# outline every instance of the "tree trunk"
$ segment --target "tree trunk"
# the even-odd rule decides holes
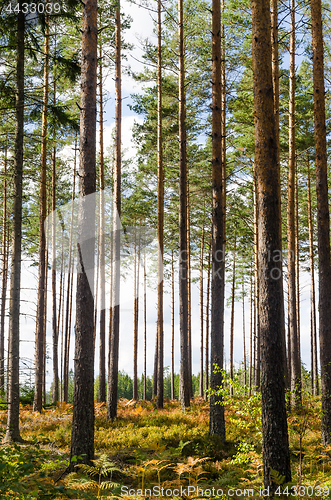
[[[64,351],[63,374],[63,401],[68,403],[69,368],[69,355],[70,333],[70,326],[69,322],[70,310],[70,299],[72,291],[73,280],[72,257],[73,226],[74,216],[75,183],[76,171],[76,147],[75,149],[74,163],[73,184],[72,192],[71,215],[71,220],[69,241],[68,258],[68,274],[67,289],[66,312],[65,330],[64,341]]]
[[[172,304],[171,309],[172,313],[171,322],[171,400],[175,399],[174,376],[174,344],[175,322],[175,300],[174,277],[174,267],[173,248],[172,250],[171,270],[172,282],[172,299],[171,297]]]
[[[308,217],[309,239],[310,274],[311,275],[310,292],[310,304],[311,326],[311,380],[312,394],[315,396],[319,395],[318,365],[317,362],[317,345],[316,322],[316,311],[315,288],[314,262],[313,223],[312,219],[311,196],[310,171],[309,158],[309,153],[307,150],[307,184],[308,206]]]
[[[115,15],[115,107],[116,105],[115,118],[115,152],[114,191],[114,221],[113,225],[114,243],[114,255],[112,273],[113,273],[112,284],[112,327],[110,339],[110,344],[107,399],[107,419],[112,420],[117,416],[118,372],[118,359],[119,347],[120,301],[120,227],[121,205],[121,103],[121,30],[120,7],[119,0]]]
[[[3,262],[2,269],[2,278],[1,301],[1,310],[0,333],[0,391],[4,391],[5,384],[4,369],[4,347],[5,319],[6,297],[7,289],[8,267],[7,242],[7,155],[8,133],[6,136],[4,160],[4,175],[3,198],[3,212],[2,216],[3,220],[2,223],[3,228],[2,241]]]
[[[46,217],[46,185],[47,163],[47,128],[48,106],[48,98],[49,90],[48,86],[49,74],[49,24],[48,17],[46,14],[45,22],[44,59],[43,105],[42,112],[41,162],[40,187],[40,206],[39,229],[39,265],[38,288],[37,311],[37,316],[35,340],[35,392],[34,397],[33,410],[41,412],[42,408],[42,396],[43,382],[44,362],[43,358],[44,348],[44,338],[46,326],[44,322],[45,283],[45,264],[46,242],[44,225]]]
[[[255,386],[258,391],[260,388],[260,323],[259,319],[260,311],[259,288],[259,250],[258,227],[258,197],[256,181],[256,167],[254,163],[253,180],[253,189],[254,211],[254,246],[255,268],[255,282],[254,286],[255,292],[255,333],[254,364]]]
[[[316,180],[318,235],[319,275],[319,329],[321,376],[322,409],[321,430],[322,444],[331,444],[331,345],[330,341],[331,333],[331,325],[329,316],[331,307],[331,276],[330,253],[330,228],[328,198],[327,163],[326,142],[325,105],[324,70],[323,37],[322,25],[321,0],[311,0],[312,45],[313,53],[314,113]]]
[[[14,151],[15,151],[13,170],[13,198],[11,268],[10,294],[9,317],[9,335],[8,370],[9,374],[8,393],[8,397],[9,405],[8,410],[6,434],[4,440],[5,442],[22,441],[19,429],[19,343],[20,321],[20,302],[21,268],[22,214],[22,189],[23,167],[23,147],[24,125],[24,32],[25,28],[24,15],[22,10],[23,2],[18,0],[19,10],[17,17],[16,52],[16,119]]]
[[[251,395],[252,390],[253,372],[253,365],[252,361],[253,357],[253,316],[253,277],[252,264],[251,262],[250,279],[250,344],[249,365],[249,398]]]
[[[284,370],[285,366],[282,325],[282,306],[281,265],[277,257],[281,256],[279,194],[279,180],[273,97],[270,7],[270,0],[252,0],[252,14],[253,44],[252,51],[253,57],[255,136],[255,164],[258,183],[258,200],[259,208],[258,225],[259,247],[260,327],[261,362],[262,421],[264,485],[274,492],[277,486],[271,478],[271,468],[285,477],[285,482],[290,482],[291,476],[285,398]]]
[[[243,314],[243,356],[244,376],[244,384],[245,388],[244,391],[246,395],[247,376],[246,369],[247,371],[246,360],[246,351],[245,332],[245,295],[244,284],[244,280],[243,278],[242,289],[242,294]]]
[[[60,398],[63,403],[63,345],[64,323],[64,296],[65,290],[64,267],[64,235],[62,231],[62,237],[61,260],[61,264],[60,287],[60,299],[59,303],[58,326],[58,331],[60,331],[60,320],[62,321],[61,330],[61,342],[60,351],[61,355],[60,364],[60,391],[61,393]]]
[[[295,164],[296,160],[295,155],[295,0],[291,0],[291,26],[290,49],[290,68],[289,91],[289,167],[288,182],[287,227],[288,280],[289,300],[288,306],[289,316],[290,341],[291,359],[291,364],[290,368],[291,372],[291,390],[293,403],[296,408],[301,405],[301,377],[300,356],[298,350],[298,336],[297,327],[296,304],[295,243]]]
[[[154,363],[153,382],[153,389],[152,394],[153,398],[157,396],[157,377],[158,357],[158,330],[156,330],[155,344],[154,359]]]
[[[298,186],[298,170],[296,167],[295,197],[295,256],[296,272],[295,270],[296,278],[296,307],[297,329],[298,355],[300,364],[300,378],[301,376],[301,350],[300,327],[300,281],[299,250],[299,209]]]
[[[281,202],[281,187],[280,164],[279,132],[279,60],[278,23],[278,0],[271,0],[271,35],[272,57],[272,79],[273,83],[274,105],[275,126],[277,150],[277,156],[279,192],[279,196],[280,202],[279,207],[280,217],[280,221],[282,221]],[[283,311],[282,318],[284,318],[284,322],[282,325],[283,334],[284,356],[286,361],[286,340],[285,326],[284,303],[282,305]],[[286,387],[289,387],[289,377],[288,368],[286,365],[285,370]],[[281,281],[281,286],[283,291],[283,264],[281,260],[281,270],[282,274]],[[280,240],[282,243],[282,222],[280,222]]]
[[[99,49],[99,56],[100,60],[99,69],[99,163],[100,209],[100,234],[99,238],[100,252],[100,325],[99,368],[99,392],[98,397],[100,402],[106,402],[106,376],[105,355],[106,357],[105,342],[106,314],[105,295],[105,210],[104,191],[105,187],[104,178],[104,152],[103,129],[103,90],[102,43],[100,40]]]
[[[200,262],[200,374],[199,393],[200,397],[203,397],[203,354],[204,356],[203,347],[203,305],[204,307],[203,298],[203,269],[204,247],[204,229],[205,207],[204,203],[203,210],[203,215],[202,234],[201,239]]]
[[[54,124],[53,129],[53,137],[52,160],[52,332],[53,354],[53,375],[52,398],[52,404],[56,404],[59,399],[59,387],[58,364],[58,336],[57,319],[56,276],[56,221],[57,217],[56,210],[56,130]],[[56,106],[56,72],[54,68],[53,99],[53,105]],[[76,154],[76,143],[75,145],[75,156]],[[56,37],[55,39],[55,49],[56,47]]]
[[[212,241],[210,241],[208,255],[208,259],[207,282],[207,286],[206,309],[206,339],[205,344],[206,342],[205,361],[205,400],[208,400],[209,378],[209,309],[210,295],[210,291],[211,259],[211,249]]]
[[[235,269],[236,247],[236,232],[235,235],[233,252],[233,256],[232,279],[231,302],[231,312],[230,335],[230,374],[231,382],[233,381],[234,374],[233,359],[233,354],[234,332],[234,315],[235,293]],[[233,384],[231,383],[230,388],[230,395],[233,396]]]
[[[138,248],[138,254],[137,256],[136,239],[136,228],[135,231],[134,256],[134,337],[133,348],[134,352],[133,367],[133,399],[138,401],[138,374],[137,370],[138,364],[138,339],[139,301],[139,277],[140,255],[140,229],[139,227]]]
[[[222,372],[215,370],[215,365],[222,369],[223,365],[224,335],[224,293],[225,263],[224,254],[225,250],[224,237],[224,194],[225,190],[224,181],[224,168],[222,162],[223,143],[222,138],[222,88],[221,77],[222,67],[221,60],[222,56],[221,49],[221,33],[220,29],[221,23],[220,0],[213,0],[212,5],[212,280],[211,285],[212,289],[211,296],[211,367],[210,388],[215,391],[223,386]],[[210,399],[210,419],[209,434],[218,435],[222,441],[225,441],[224,405],[219,404],[222,400],[221,396],[212,395]]]
[[[73,413],[70,456],[82,457],[78,462],[90,463],[94,456],[94,310],[94,301],[93,297],[94,287],[95,214],[95,204],[87,202],[88,196],[95,192],[96,184],[96,102],[97,68],[97,0],[86,0],[83,5],[82,26],[82,58],[81,81],[80,130],[79,200],[78,217],[78,258],[76,302],[75,351]]]
[[[157,393],[156,404],[157,408],[163,408],[163,370],[164,344],[163,321],[163,261],[164,245],[163,241],[164,221],[164,172],[162,148],[163,148],[162,141],[162,29],[161,8],[162,10],[161,0],[158,0],[158,71],[157,81],[158,93],[158,102],[157,147],[157,158],[158,170],[157,187],[158,191],[157,196],[157,216],[158,238],[159,249],[158,256],[158,295],[157,318],[158,351],[157,380]]]
[[[186,148],[186,107],[185,84],[185,70],[184,63],[185,59],[184,36],[183,0],[178,0],[178,26],[179,48],[179,288],[180,310],[180,371],[179,398],[182,408],[190,406],[190,382],[189,347],[189,335],[188,282],[189,278],[188,273],[188,258],[187,217],[187,171]]]
[[[226,171],[226,85],[225,48],[225,28],[222,15],[221,13],[221,118],[222,116],[221,123],[222,151],[222,180],[224,188],[223,191],[223,219],[224,245],[226,242],[226,180],[227,176]],[[222,4],[221,8],[224,16],[225,0],[222,0]]]
[[[188,166],[186,163],[187,173],[187,181],[186,185],[187,193],[187,203],[186,207],[187,215],[187,262],[188,282],[187,286],[188,290],[188,327],[188,360],[189,382],[189,390],[190,398],[194,397],[193,396],[192,369],[192,339],[191,316],[191,258],[190,235],[190,206],[189,189],[188,170]]]
[[[147,303],[146,282],[146,250],[145,248],[144,255],[144,378],[143,395],[143,399],[146,400],[147,385],[146,381],[147,373]]]

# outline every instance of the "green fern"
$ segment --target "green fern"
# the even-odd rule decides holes
[[[92,460],[94,465],[92,466],[84,464],[79,464],[75,467],[79,467],[80,471],[86,474],[91,478],[97,478],[96,480],[90,479],[85,483],[85,487],[89,487],[91,489],[97,489],[97,499],[100,499],[101,490],[111,490],[119,486],[119,484],[112,481],[102,481],[102,477],[107,476],[115,472],[119,472],[123,473],[123,471],[116,466],[113,462],[110,462],[106,454],[102,454],[99,459]],[[70,485],[74,487],[71,480]]]
[[[270,469],[270,474],[271,480],[279,486],[283,484],[285,480],[285,476],[281,475],[279,472],[271,468]]]

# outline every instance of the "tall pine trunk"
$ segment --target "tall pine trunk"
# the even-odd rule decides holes
[[[103,54],[102,49],[102,44],[100,41],[99,48],[99,57],[100,61],[99,66],[99,174],[100,200],[100,215],[99,213],[100,223],[99,245],[100,259],[100,329],[99,336],[100,340],[99,351],[99,391],[98,398],[100,402],[106,402],[106,372],[105,361],[106,357],[105,342],[106,316],[105,293],[105,209],[104,192],[105,186],[104,177],[104,152],[103,129],[103,73],[102,58]]]
[[[138,331],[139,309],[139,280],[140,258],[140,226],[138,232],[138,246],[136,238],[137,231],[135,227],[134,255],[134,330],[133,349],[134,353],[133,362],[133,399],[138,400],[138,340]]]
[[[326,140],[325,105],[324,68],[323,38],[321,4],[321,0],[311,0],[312,47],[313,51],[313,70],[314,104],[315,152],[317,207],[318,237],[319,275],[319,329],[320,351],[322,408],[321,427],[321,438],[323,444],[331,444],[331,344],[330,340],[331,334],[330,312],[331,306],[331,275],[330,252],[330,227],[328,197],[327,163]]]
[[[231,312],[230,335],[230,375],[231,381],[233,381],[234,375],[234,365],[233,367],[234,362],[233,358],[234,344],[234,319],[235,297],[235,280],[236,246],[236,232],[235,235],[233,253],[232,278],[231,301]],[[233,396],[233,385],[231,382],[230,389],[230,395]]]
[[[44,320],[45,284],[45,272],[46,268],[45,264],[46,246],[45,230],[44,225],[46,217],[46,187],[47,165],[47,128],[49,84],[48,86],[49,74],[49,26],[48,17],[46,14],[45,23],[44,60],[43,102],[42,115],[41,159],[40,190],[39,240],[39,265],[38,288],[37,311],[37,316],[35,340],[35,388],[33,410],[41,412],[42,408],[43,377],[44,367],[44,339],[46,326]]]
[[[175,293],[174,270],[174,263],[173,250],[172,248],[171,269],[172,288],[171,307],[171,399],[175,399],[174,376],[174,346],[175,324]]]
[[[254,338],[254,381],[256,389],[260,389],[260,327],[259,316],[260,312],[259,287],[259,250],[258,227],[258,200],[256,172],[256,166],[254,162],[253,175],[253,194],[254,216],[254,288],[255,292],[254,299],[254,329],[255,333]]]
[[[113,224],[114,246],[112,264],[112,311],[109,353],[108,387],[107,394],[107,419],[112,420],[117,416],[118,372],[119,338],[120,309],[120,227],[121,205],[121,104],[121,30],[120,7],[119,1],[115,14],[115,118],[115,150],[114,191],[114,205]]]
[[[281,250],[280,229],[280,210],[279,181],[273,95],[271,37],[270,0],[252,0],[252,41],[255,132],[255,163],[258,186],[258,214],[260,313],[261,370],[263,457],[264,484],[274,492],[277,486],[271,477],[271,468],[285,477],[285,483],[291,480],[290,460],[285,402],[285,393],[284,370],[285,366],[282,325],[282,304],[283,298],[281,280],[281,264],[276,258]]]
[[[204,307],[203,294],[203,270],[204,248],[204,225],[205,207],[203,207],[203,219],[201,240],[200,259],[200,374],[199,389],[199,393],[200,397],[203,397],[203,365],[204,367],[203,358],[204,353],[203,349],[204,341],[203,343],[204,318],[203,311]]]
[[[221,60],[222,56],[221,47],[221,17],[220,0],[213,0],[212,5],[212,250],[211,315],[211,358],[210,363],[211,367],[210,388],[214,391],[223,386],[223,379],[222,374],[219,370],[215,371],[215,365],[222,369],[223,365],[224,335],[224,280],[225,276],[224,245],[224,194],[225,193],[223,159],[222,122],[222,90],[221,75],[222,67]],[[220,436],[221,440],[225,442],[225,429],[224,406],[219,404],[222,400],[221,396],[212,395],[210,399],[210,423],[209,430],[210,434]]]
[[[73,413],[70,457],[77,456],[79,462],[90,463],[94,456],[94,301],[93,297],[94,285],[95,218],[95,204],[88,202],[88,195],[95,193],[96,185],[96,102],[97,68],[97,0],[86,0],[83,5],[82,28],[81,102],[80,107],[80,150],[79,183],[78,234],[78,258],[76,302],[75,349]]]
[[[6,297],[7,289],[8,267],[7,242],[7,155],[8,133],[6,136],[4,160],[4,168],[3,203],[2,226],[3,230],[2,237],[2,277],[1,300],[1,308],[0,331],[0,391],[3,391],[5,386],[4,367],[4,357],[5,325],[5,319]]]
[[[307,185],[308,207],[308,218],[309,240],[310,276],[311,274],[310,291],[310,305],[311,327],[311,382],[312,394],[315,396],[319,395],[318,365],[317,360],[317,344],[316,321],[316,310],[315,287],[315,269],[314,262],[313,223],[312,219],[311,196],[310,168],[309,159],[309,153],[307,150]]]
[[[52,400],[52,404],[56,404],[59,399],[59,387],[58,364],[58,336],[57,319],[56,274],[56,219],[57,221],[56,207],[56,133],[55,123],[53,126],[53,137],[52,160],[52,332],[53,354],[53,362],[52,366],[53,370]],[[53,105],[56,106],[56,72],[54,68],[53,99]],[[56,37],[55,39],[55,49],[56,47]],[[75,155],[76,153],[76,143],[75,145]]]
[[[210,306],[210,286],[211,278],[210,280],[211,274],[211,247],[212,241],[210,241],[208,255],[207,283],[206,310],[206,338],[205,343],[206,347],[205,354],[205,400],[208,401],[209,378],[209,364],[210,366],[209,357],[209,327],[210,321],[209,323],[210,314],[209,310]]]
[[[19,426],[19,347],[20,325],[20,304],[22,233],[22,191],[23,169],[23,147],[24,125],[24,32],[25,28],[24,15],[22,10],[23,2],[18,0],[19,10],[17,17],[16,50],[16,118],[14,152],[13,179],[13,200],[12,233],[10,294],[9,317],[9,341],[8,364],[9,379],[8,380],[8,400],[9,404],[8,408],[6,433],[4,442],[21,441]]]
[[[189,338],[188,281],[189,278],[188,273],[188,258],[187,217],[187,170],[186,147],[186,108],[185,85],[185,66],[184,29],[183,0],[178,0],[178,30],[179,52],[179,291],[180,313],[180,371],[179,398],[182,408],[190,406],[190,378],[189,353]]]
[[[163,148],[162,141],[162,29],[161,8],[162,10],[161,0],[158,0],[158,60],[157,77],[158,99],[158,107],[157,112],[158,116],[157,131],[157,163],[158,167],[157,188],[157,221],[159,249],[158,256],[158,290],[157,321],[158,351],[157,356],[158,360],[157,371],[157,385],[156,402],[157,408],[163,408],[163,359],[164,355],[163,350],[164,346],[163,321],[163,259],[164,245],[163,241],[164,211],[164,172],[162,148]]]
[[[243,361],[244,373],[244,377],[245,395],[246,393],[247,378],[246,353],[246,348],[245,329],[245,295],[244,284],[244,280],[243,278],[242,289],[242,296],[243,316]]]
[[[144,251],[144,307],[144,376],[143,395],[143,399],[146,400],[147,384],[147,379],[146,381],[147,373],[147,299],[146,266],[146,248]]]

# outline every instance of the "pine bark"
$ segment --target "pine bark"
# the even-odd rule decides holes
[[[34,411],[41,412],[42,408],[43,381],[44,363],[43,355],[44,351],[44,339],[46,326],[44,320],[45,286],[45,272],[46,268],[45,264],[46,246],[45,228],[44,227],[46,216],[46,195],[47,157],[47,121],[48,117],[49,73],[49,28],[48,15],[45,19],[44,61],[43,101],[42,116],[41,158],[40,189],[40,204],[39,227],[39,264],[37,314],[35,341],[35,390],[33,407]]]
[[[259,289],[259,275],[258,271],[259,267],[259,251],[258,228],[258,195],[257,190],[256,167],[254,163],[253,174],[253,194],[254,216],[254,288],[255,292],[254,301],[254,328],[255,332],[254,339],[254,381],[256,389],[260,390],[260,327],[259,314],[260,310]]]
[[[308,207],[308,218],[309,240],[310,275],[311,279],[310,284],[310,305],[311,327],[311,382],[312,394],[315,396],[319,395],[318,365],[317,358],[317,343],[316,320],[316,309],[315,286],[315,276],[314,253],[314,233],[312,217],[311,196],[310,168],[309,159],[309,154],[307,151],[307,185]]]
[[[5,363],[4,364],[5,355],[4,349],[5,333],[5,317],[6,299],[7,289],[8,267],[7,242],[7,155],[8,133],[6,139],[4,157],[4,170],[3,201],[2,226],[3,230],[2,237],[2,276],[1,299],[1,309],[0,332],[0,391],[4,391],[5,383],[4,369]]]
[[[138,400],[138,340],[138,331],[139,309],[139,280],[140,246],[140,227],[138,230],[139,235],[138,238],[138,245],[136,241],[136,236],[137,230],[135,229],[134,257],[134,332],[133,349],[134,353],[133,362],[133,399]]]
[[[82,56],[81,79],[80,128],[79,200],[78,217],[78,257],[76,303],[75,347],[73,413],[70,456],[83,457],[78,462],[90,463],[94,456],[94,318],[94,261],[95,239],[95,204],[88,202],[88,195],[95,193],[96,185],[96,102],[97,68],[97,0],[86,0],[83,5],[82,26]]]
[[[158,60],[157,77],[158,99],[158,107],[157,112],[158,116],[157,131],[157,163],[158,167],[157,190],[157,217],[158,239],[159,248],[158,257],[158,294],[157,317],[158,354],[157,377],[157,383],[156,404],[157,408],[163,408],[163,363],[164,351],[163,314],[163,274],[164,230],[164,175],[163,156],[162,151],[163,147],[162,140],[162,29],[161,8],[162,10],[161,0],[158,0]]]
[[[234,373],[234,368],[233,363],[234,365],[233,357],[234,345],[233,347],[234,341],[234,319],[235,297],[235,280],[236,246],[236,232],[235,235],[233,253],[232,278],[231,301],[231,311],[230,334],[230,375],[231,381],[233,381]],[[233,396],[233,385],[231,382],[230,389],[230,395]]]
[[[171,312],[171,400],[175,399],[174,376],[174,347],[175,325],[175,296],[174,269],[174,262],[173,251],[172,249],[171,272],[172,285]]]
[[[224,241],[224,194],[225,190],[224,181],[224,170],[222,162],[223,143],[222,138],[222,94],[221,73],[222,69],[221,34],[221,12],[219,0],[213,0],[212,5],[212,260],[211,303],[211,358],[210,363],[211,367],[210,388],[215,391],[223,385],[222,372],[215,370],[215,365],[222,369],[223,365],[224,335],[224,280],[225,276]],[[224,407],[221,403],[223,397],[213,394],[210,399],[210,419],[209,434],[218,435],[222,441],[225,441],[225,430]]]
[[[243,280],[242,289],[242,295],[243,315],[243,361],[244,373],[244,377],[245,395],[246,393],[247,378],[246,353],[246,348],[245,329],[245,297],[244,282]]]
[[[56,404],[59,399],[59,387],[58,364],[58,336],[57,319],[56,274],[56,222],[57,218],[56,209],[56,152],[56,130],[54,124],[53,129],[52,167],[52,327],[53,361],[52,365],[53,373],[52,398],[52,404]],[[56,106],[56,73],[54,69],[53,98],[53,105]],[[56,46],[56,38],[55,40],[55,48]]]
[[[321,434],[322,444],[331,444],[331,345],[330,341],[331,333],[331,325],[329,316],[331,307],[331,275],[330,252],[330,227],[328,197],[327,162],[326,139],[325,104],[324,69],[323,36],[321,5],[321,0],[311,0],[311,15],[313,62],[314,111],[315,149],[316,184],[317,204],[318,238],[319,273],[319,330],[321,377],[322,410],[321,425]]]
[[[203,349],[204,341],[204,337],[203,333],[204,329],[204,316],[203,312],[204,308],[203,293],[203,278],[204,280],[203,271],[204,247],[204,217],[203,215],[202,233],[201,238],[200,261],[200,374],[199,389],[199,393],[200,397],[203,397],[203,371],[204,365],[203,361],[204,353]],[[203,208],[203,214],[204,212],[204,206]]]
[[[100,232],[99,236],[100,266],[100,327],[99,336],[100,340],[99,351],[99,391],[98,398],[100,402],[106,402],[106,350],[105,341],[106,319],[105,290],[105,211],[104,189],[105,189],[104,161],[103,118],[103,72],[102,59],[103,53],[102,44],[100,41],[99,48],[99,57],[100,61],[99,66],[99,182],[100,192],[99,197],[100,207]]]
[[[147,300],[146,267],[146,249],[144,252],[144,376],[143,395],[143,399],[146,400],[147,394],[147,378],[146,380],[147,374]]]
[[[254,106],[255,124],[255,164],[258,183],[258,203],[259,207],[258,224],[259,254],[260,322],[262,414],[263,456],[264,484],[274,492],[278,486],[271,480],[271,469],[285,476],[285,483],[291,480],[290,460],[285,402],[285,390],[284,371],[285,365],[282,326],[282,307],[281,264],[275,257],[281,250],[280,232],[279,187],[279,179],[277,155],[277,140],[275,130],[272,69],[270,0],[252,0],[252,36]]]
[[[113,273],[112,282],[112,312],[109,360],[107,400],[107,419],[112,420],[117,416],[118,372],[118,360],[119,348],[120,300],[120,227],[121,205],[121,109],[122,105],[121,90],[121,30],[120,7],[119,1],[115,14],[115,109],[115,149],[114,192],[114,220],[113,224],[114,244],[114,251],[112,273]]]
[[[249,397],[251,396],[253,381],[253,302],[254,304],[253,295],[253,279],[252,264],[251,262],[250,281],[250,338],[249,371]]]
[[[7,427],[4,442],[22,441],[19,429],[19,349],[20,327],[20,297],[21,275],[22,209],[23,152],[24,122],[24,33],[25,27],[24,14],[22,10],[23,2],[18,0],[19,12],[17,16],[16,51],[16,118],[14,152],[13,179],[13,199],[11,265],[10,296],[9,315],[9,350],[8,371],[9,375],[8,386],[8,398],[9,404],[7,418]]]
[[[209,378],[209,367],[210,363],[209,356],[209,322],[210,314],[209,310],[210,306],[210,299],[211,265],[211,246],[212,240],[209,245],[208,258],[207,282],[206,310],[206,338],[205,342],[206,346],[205,355],[205,400],[208,400]]]
[[[271,35],[272,57],[272,77],[273,85],[274,105],[275,127],[277,151],[277,156],[279,192],[280,202],[279,207],[280,217],[280,221],[282,221],[281,200],[281,187],[280,164],[279,130],[279,46],[278,35],[279,31],[278,26],[279,25],[278,18],[278,6],[279,0],[271,0],[270,4],[271,14]],[[284,319],[284,323],[282,323],[283,334],[284,354],[286,360],[286,342],[284,306],[284,302],[282,305],[283,311],[282,316]],[[289,388],[289,374],[287,364],[285,369],[286,385]],[[282,271],[281,286],[283,290],[283,266],[281,261],[281,273]],[[280,222],[280,239],[282,243],[282,222]]]
[[[189,343],[189,336],[188,283],[189,278],[188,271],[187,222],[187,170],[186,147],[186,108],[185,85],[185,68],[184,64],[185,60],[184,35],[183,0],[178,0],[178,31],[179,53],[179,285],[180,319],[180,371],[179,398],[182,408],[190,406],[190,388]]]
[[[63,372],[63,401],[68,402],[69,374],[69,357],[70,335],[70,328],[71,326],[69,322],[70,312],[70,299],[72,292],[73,279],[72,256],[73,227],[74,217],[74,210],[76,167],[76,147],[75,150],[74,162],[73,185],[72,189],[71,210],[71,220],[69,240],[68,259],[68,274],[67,287],[66,310],[66,315],[64,337],[64,349]]]

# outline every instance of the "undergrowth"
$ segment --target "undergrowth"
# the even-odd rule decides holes
[[[65,474],[69,461],[72,405],[60,404],[39,414],[26,407],[21,409],[20,418],[21,434],[25,441],[23,445],[1,445],[0,450],[0,499],[14,498],[21,500],[55,498],[117,498],[130,499],[145,495],[150,498],[163,496],[156,491],[197,486],[201,488],[199,498],[208,498],[207,488],[213,488],[224,493],[217,498],[230,498],[226,494],[231,487],[234,492],[231,498],[248,498],[247,492],[251,490],[256,498],[260,498],[263,487],[261,440],[260,394],[246,395],[238,393],[233,398],[224,393],[227,439],[225,445],[216,437],[209,436],[209,404],[199,397],[193,400],[191,407],[183,414],[177,401],[167,401],[163,410],[157,410],[152,402],[130,402],[120,399],[118,407],[118,418],[113,422],[107,422],[105,404],[95,403],[95,443],[96,459],[92,467],[77,467],[76,473]],[[296,494],[300,498],[330,498],[326,488],[331,488],[331,448],[320,445],[320,399],[305,395],[302,409],[291,413],[288,418],[292,473],[292,484],[282,485],[281,476],[275,471],[275,477],[285,494],[276,498],[295,497],[294,492],[303,492],[308,494]],[[5,433],[6,411],[0,411],[0,433]],[[182,496],[194,498],[198,495],[187,490]],[[163,497],[176,498],[168,495],[164,493]]]

